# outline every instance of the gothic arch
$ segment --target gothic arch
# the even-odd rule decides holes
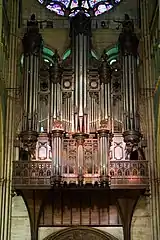
[[[72,227],[70,228],[66,228],[68,229],[61,230],[46,237],[44,240],[93,240],[91,239],[98,240],[119,240],[108,233],[102,231],[97,229],[86,227]]]

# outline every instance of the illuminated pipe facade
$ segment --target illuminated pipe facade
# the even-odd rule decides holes
[[[82,12],[80,11],[76,16],[71,19],[71,30],[72,46],[72,51],[73,55],[72,56],[73,60],[72,62],[72,66],[74,70],[74,104],[75,108],[74,115],[74,130],[76,133],[79,132],[86,134],[88,133],[88,97],[87,90],[88,74],[87,69],[88,71],[88,62],[90,46],[91,28],[91,20],[89,16],[88,18],[82,10]]]
[[[38,123],[38,98],[39,76],[39,69],[41,57],[42,45],[42,38],[38,28],[38,23],[35,18],[35,15],[33,14],[30,21],[28,21],[27,26],[27,31],[24,36],[22,41],[23,45],[24,53],[24,69],[23,92],[23,116],[22,131],[20,135],[22,143],[23,143],[24,147],[31,151],[35,148],[36,143],[38,135],[37,131]]]
[[[51,184],[53,183],[54,185],[57,181],[57,183],[60,183],[62,174],[62,143],[63,129],[61,125],[61,124],[55,122],[54,125],[51,135],[51,139],[52,157],[52,171]]]
[[[126,13],[124,22],[122,24],[123,27],[122,32],[119,37],[119,45],[122,63],[123,69],[123,78],[122,82],[123,96],[123,109],[124,117],[123,115],[124,126],[124,130],[123,137],[124,135],[124,140],[126,143],[130,143],[132,144],[140,142],[139,121],[138,111],[137,94],[137,51],[139,42],[137,37],[135,33],[134,32],[134,25],[132,20],[130,20],[128,15]]]
[[[74,114],[74,132],[73,136],[77,141],[77,152],[78,170],[79,182],[81,185],[82,179],[82,175],[84,164],[84,155],[83,150],[84,152],[83,145],[84,141],[88,136],[89,129],[88,128],[88,95],[87,91],[88,81],[88,68],[89,64],[88,63],[90,46],[91,30],[91,20],[89,16],[88,18],[82,10],[76,16],[71,19],[71,27],[72,51],[73,55],[72,56],[72,67],[74,70],[74,107],[75,105]]]
[[[61,111],[62,97],[60,85],[61,83],[61,67],[59,63],[59,57],[57,53],[57,51],[54,56],[54,65],[50,67],[50,131],[52,131],[52,129],[54,121],[59,120],[61,120]]]
[[[51,184],[53,180],[54,184],[55,182],[59,183],[62,174],[61,169],[62,171],[62,138],[64,130],[63,129],[63,125],[61,119],[61,113],[62,97],[60,85],[61,83],[61,68],[59,62],[59,57],[56,51],[54,58],[54,64],[50,69],[50,137],[52,153],[52,172],[53,174],[51,180]]]
[[[100,94],[101,98],[100,99],[100,105],[101,117],[101,121],[106,121],[108,125],[108,131],[111,127],[111,122],[112,118],[111,109],[111,69],[108,62],[107,61],[107,57],[105,53],[103,57],[103,54],[101,60],[100,75],[100,79],[101,83]]]

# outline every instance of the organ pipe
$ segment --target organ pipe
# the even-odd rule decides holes
[[[107,61],[107,57],[105,53],[102,55],[101,62],[100,72],[101,88],[101,96],[100,100],[101,112],[101,121],[105,121],[104,120],[108,122],[108,128],[111,124],[112,115],[111,112],[111,69]]]
[[[62,161],[62,141],[63,131],[64,133],[63,125],[61,119],[61,104],[61,98],[62,100],[61,93],[60,85],[61,81],[61,68],[59,62],[59,57],[57,52],[55,52],[54,59],[54,64],[50,69],[50,89],[51,87],[50,96],[50,136],[52,152],[52,177],[51,182],[59,182],[61,177]]]
[[[82,172],[84,159],[83,148],[83,144],[85,140],[88,136],[88,95],[87,91],[88,81],[88,60],[90,47],[91,27],[91,19],[85,15],[82,9],[76,16],[71,19],[71,27],[72,51],[72,67],[74,71],[74,104],[75,108],[74,115],[74,132],[73,136],[77,142],[77,154],[78,168],[79,182],[82,182],[83,177]]]
[[[122,83],[123,95],[123,103],[124,123],[124,141],[129,143],[134,142],[139,142],[140,138],[139,125],[138,108],[137,99],[137,52],[139,41],[134,31],[134,25],[127,14],[125,14],[125,19],[122,23],[123,28],[122,32],[119,37],[119,45],[122,62],[123,70],[123,79]]]
[[[72,64],[74,71],[74,95],[75,117],[75,125],[74,123],[75,128],[74,131],[76,132],[80,131],[81,132],[87,133],[88,119],[88,104],[87,83],[87,79],[88,59],[90,47],[91,27],[91,21],[89,17],[87,17],[83,11],[80,11],[76,16],[71,19],[71,30],[72,46],[73,46],[72,50],[73,54],[72,58],[73,58]]]
[[[32,151],[35,147],[38,135],[37,131],[38,123],[38,102],[38,96],[39,76],[39,72],[40,60],[42,48],[42,38],[39,32],[38,25],[38,23],[35,18],[35,17],[34,13],[31,17],[31,20],[27,22],[27,31],[24,35],[22,43],[23,43],[24,55],[24,68],[23,91],[23,116],[22,131],[20,135],[22,141],[25,148],[26,148],[30,151]]]
[[[101,87],[100,91],[101,93],[100,102],[101,110],[100,108],[101,113],[101,117],[100,128],[98,131],[99,135],[99,154],[100,158],[101,174],[101,181],[105,183],[106,182],[108,182],[108,174],[109,154],[109,149],[110,145],[109,141],[111,128],[111,122],[112,118],[111,113],[111,69],[107,61],[107,57],[105,53],[102,56],[101,62],[100,73]]]

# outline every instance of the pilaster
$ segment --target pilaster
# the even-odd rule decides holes
[[[12,167],[12,163],[14,154],[13,153],[13,148],[14,126],[14,115],[15,93],[14,89],[16,88],[16,79],[17,73],[16,75],[17,59],[16,53],[17,47],[17,42],[16,31],[17,27],[18,5],[18,0],[14,1],[9,1],[7,6],[11,8],[11,15],[12,17],[10,23],[11,29],[9,38],[10,42],[10,46],[7,47],[9,52],[3,52],[4,59],[3,64],[3,71],[4,81],[7,88],[7,95],[6,118],[5,138],[4,153],[4,158],[2,178],[3,178],[2,191],[1,214],[0,236],[0,240],[10,240],[11,212],[11,201]],[[9,59],[7,58],[9,53]],[[9,44],[8,42],[4,44]],[[6,50],[6,48],[3,49]]]
[[[141,76],[143,80],[142,87],[142,93],[144,96],[145,103],[146,105],[145,110],[146,134],[148,146],[147,151],[147,160],[148,158],[150,165],[149,163],[150,169],[149,168],[150,176],[150,183],[151,195],[150,199],[152,216],[151,220],[152,222],[152,239],[157,240],[160,238],[159,219],[159,209],[158,198],[157,171],[157,166],[155,150],[155,146],[154,125],[154,116],[153,111],[154,107],[153,102],[153,97],[152,92],[154,79],[152,78],[151,59],[151,47],[149,23],[149,9],[150,11],[149,3],[150,5],[149,0],[143,0],[145,1],[141,1],[141,6],[142,36],[141,40],[142,54],[141,53],[142,61]]]

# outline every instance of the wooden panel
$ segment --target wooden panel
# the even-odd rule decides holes
[[[107,199],[107,196],[103,193],[99,192],[98,194],[93,193],[78,191],[67,191],[63,192],[58,192],[54,194],[50,194],[47,198],[47,202],[45,203],[44,208],[41,215],[40,222],[40,226],[69,226],[73,225],[92,226],[102,226],[121,225],[120,217],[119,217],[117,209],[115,205],[112,200]]]

